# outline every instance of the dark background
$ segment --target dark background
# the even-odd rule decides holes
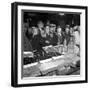
[[[80,14],[76,14],[62,13],[50,13],[42,12],[44,13],[38,12],[24,12],[23,19],[24,17],[23,22],[27,22],[28,21],[29,22],[29,26],[36,26],[38,21],[40,20],[44,22],[45,25],[48,20],[52,23],[57,24],[55,25],[59,25],[63,28],[64,28],[66,24],[72,25],[70,24],[79,25],[80,25]]]

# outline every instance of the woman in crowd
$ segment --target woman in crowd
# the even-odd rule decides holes
[[[63,32],[61,27],[59,26],[58,25],[57,30],[58,41],[58,45],[63,44],[64,40],[64,32]]]
[[[50,36],[49,35],[50,31],[49,29],[50,29],[49,25],[46,25],[45,28],[46,35]]]
[[[38,21],[37,26],[40,33],[42,33],[43,32],[44,24],[42,21]]]
[[[77,29],[75,25],[74,29],[74,33],[75,43],[76,46],[80,47],[80,31],[77,26]]]
[[[41,46],[40,45],[40,38],[39,31],[37,27],[32,27],[33,35],[32,34],[31,45],[32,43],[33,50],[40,50]]]
[[[69,44],[70,40],[70,28],[67,26],[66,25],[65,32],[65,37],[64,44],[67,46]]]
[[[31,38],[32,40],[32,28],[28,27],[24,27],[23,38],[24,47],[24,51],[32,51]]]
[[[40,45],[43,47],[50,45],[49,44],[48,38],[46,32],[44,28],[43,28],[41,33],[40,34]]]
[[[72,25],[70,28],[70,44],[74,44],[74,30]]]
[[[78,55],[79,57],[80,55],[80,32],[78,31],[80,31],[78,27],[78,25],[75,25],[73,28],[73,32],[74,44],[74,53]]]

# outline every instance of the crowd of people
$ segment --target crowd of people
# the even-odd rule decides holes
[[[72,42],[79,47],[80,45],[80,26],[78,25],[67,25],[63,28],[62,29],[60,25],[57,25],[53,23],[47,22],[45,25],[42,21],[38,21],[37,26],[35,26],[27,27],[24,33],[25,33],[25,35],[28,39],[29,43],[30,41],[30,46],[31,50],[34,50],[32,51],[36,50],[40,52],[41,50],[42,52],[42,47],[48,46],[50,45],[54,46],[59,45],[63,45],[68,46],[69,43]]]

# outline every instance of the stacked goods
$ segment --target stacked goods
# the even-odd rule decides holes
[[[57,52],[61,54],[63,51],[63,45],[58,45],[53,47],[55,48]]]
[[[47,53],[52,52],[56,52],[57,50],[52,46],[46,46],[48,47],[44,47],[44,49],[46,52]]]
[[[43,46],[44,51],[48,54],[51,54],[53,56],[57,56],[62,54],[63,50],[63,45],[51,46],[52,45],[44,47]]]

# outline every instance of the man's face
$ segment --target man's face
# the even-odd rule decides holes
[[[52,27],[50,27],[50,32],[53,33],[54,32],[54,28]]]
[[[44,26],[43,22],[41,20],[39,23],[38,21],[38,26],[39,28],[43,28]]]
[[[50,32],[54,33],[56,29],[56,27],[54,26],[50,26]]]

